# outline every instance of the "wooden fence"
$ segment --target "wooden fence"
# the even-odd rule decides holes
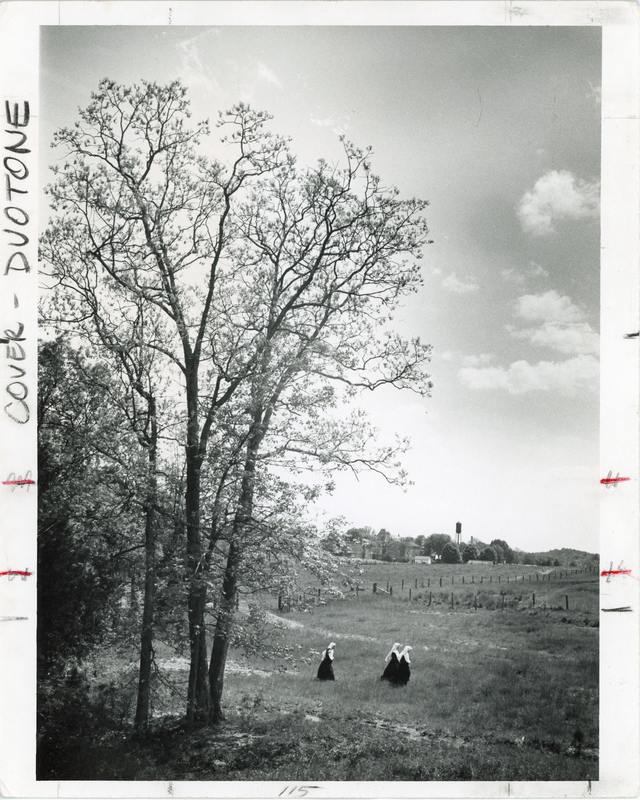
[[[504,608],[509,602],[509,592],[502,591],[502,585],[523,587],[528,584],[526,594],[521,593],[522,598],[526,597],[531,607],[546,607],[546,599],[541,604],[536,598],[535,587],[557,581],[566,580],[576,576],[585,576],[586,581],[599,575],[599,567],[559,569],[546,573],[532,572],[525,574],[470,575],[461,573],[438,576],[429,576],[425,578],[403,579],[394,586],[389,579],[383,584],[379,582],[371,582],[371,593],[384,597],[424,602],[427,606],[432,606],[435,595],[437,603],[442,605],[442,599],[448,587],[453,586],[476,589],[472,599],[464,605],[479,607],[478,592],[480,586],[483,592],[491,586],[497,593],[499,607]],[[291,594],[283,592],[277,595],[277,611],[284,612],[324,605],[331,600],[356,598],[369,591],[366,586],[356,585],[347,588],[340,596],[319,587]],[[446,603],[455,609],[456,602],[461,605],[454,592],[450,592],[450,600]],[[571,610],[569,595],[564,594],[564,610]]]

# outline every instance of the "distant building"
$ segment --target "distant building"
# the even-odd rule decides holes
[[[432,556],[416,555],[413,559],[413,563],[418,564],[431,564],[432,562]]]
[[[472,559],[467,562],[466,563],[470,565],[485,565],[492,562],[483,561],[481,560],[476,560]]]
[[[362,542],[355,542],[351,543],[351,557],[361,559],[365,559],[369,560],[375,558],[374,551],[374,545],[370,542],[364,541]]]

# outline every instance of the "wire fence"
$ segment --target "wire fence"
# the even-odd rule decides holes
[[[450,607],[497,608],[527,607],[545,609],[584,610],[584,594],[577,595],[572,602],[572,592],[562,593],[554,589],[552,601],[548,589],[570,581],[574,588],[598,579],[599,567],[556,569],[546,572],[534,571],[524,574],[464,574],[432,575],[420,578],[394,580],[363,582],[345,587],[344,591],[329,590],[323,587],[315,587],[293,593],[281,592],[272,598],[277,602],[277,610],[282,613],[324,605],[333,600],[357,599],[364,595],[407,601],[418,602],[428,607],[445,605]]]

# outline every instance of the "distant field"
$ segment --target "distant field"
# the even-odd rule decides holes
[[[202,733],[201,747],[212,754],[210,759],[194,758],[176,768],[181,750],[178,741],[165,733],[158,739],[167,761],[167,778],[182,769],[190,779],[394,780],[592,780],[598,777],[598,646],[597,581],[561,581],[546,588],[549,605],[555,592],[582,595],[583,609],[570,611],[508,606],[503,610],[437,607],[367,594],[312,609],[269,618],[274,624],[270,637],[277,650],[295,655],[293,659],[243,658],[242,653],[231,652],[232,664],[224,683],[228,722],[224,731]],[[412,676],[407,688],[394,688],[380,681],[384,656],[393,641],[412,644]],[[330,639],[336,641],[335,684],[321,684],[314,678],[320,652]],[[170,696],[164,712],[176,713]],[[171,677],[184,681],[186,670]],[[519,588],[509,585],[514,597]]]
[[[227,720],[222,727],[187,733],[180,726],[189,663],[158,641],[156,657],[161,677],[154,691],[154,713],[158,730],[142,743],[76,741],[69,765],[59,775],[81,779],[88,764],[94,779],[275,780],[594,780],[598,779],[598,579],[587,575],[558,576],[536,586],[536,607],[532,607],[527,573],[516,567],[511,574],[525,574],[525,581],[476,586],[454,583],[454,611],[450,607],[451,586],[432,592],[432,604],[399,591],[391,597],[369,591],[286,614],[268,613],[265,634],[274,656],[248,656],[238,649],[230,651],[224,698]],[[393,641],[412,644],[412,678],[406,687],[394,688],[379,680],[386,653]],[[366,580],[409,579],[424,573],[412,565],[367,565],[363,574]],[[314,679],[321,651],[330,640],[336,641],[335,683],[325,684]],[[131,678],[131,698],[135,684],[135,663],[117,665],[110,653],[109,669],[126,669]],[[237,623],[243,625],[248,605],[241,603]],[[505,607],[489,602],[505,591]],[[108,667],[96,664],[96,673],[103,677]],[[477,588],[482,605],[471,606]],[[571,597],[569,612],[564,607],[564,595]],[[463,568],[454,568],[450,574],[461,575]],[[498,568],[505,577],[510,568]]]
[[[453,607],[472,607],[497,608],[502,606],[547,608],[598,613],[598,569],[540,567],[524,565],[451,565],[441,564],[425,565],[405,563],[367,563],[354,560],[348,566],[342,588],[345,597],[361,597],[373,593],[374,583],[379,597],[392,596],[394,600],[407,600],[439,606],[443,604],[451,605],[451,596],[453,592]],[[282,592],[285,609],[293,610],[316,605],[327,598],[324,590],[310,578],[305,591],[293,589],[290,596]],[[261,598],[268,608],[278,611],[277,595],[271,594]]]

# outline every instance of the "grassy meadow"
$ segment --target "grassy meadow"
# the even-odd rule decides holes
[[[598,778],[598,579],[592,574],[557,575],[536,586],[536,607],[531,606],[532,585],[524,568],[500,568],[501,574],[526,575],[523,580],[469,586],[454,579],[454,610],[450,607],[451,586],[433,592],[430,606],[420,582],[416,600],[413,565],[362,565],[361,586],[375,578],[386,586],[386,570],[406,584],[391,597],[369,591],[283,614],[267,612],[264,631],[271,655],[250,655],[239,649],[231,651],[225,682],[226,723],[216,728],[186,731],[180,722],[189,662],[158,641],[155,654],[160,672],[154,699],[154,727],[149,737],[137,742],[120,735],[82,736],[58,759],[58,778],[206,780],[590,780]],[[393,687],[380,680],[385,655],[394,640],[413,645],[411,679],[407,687]],[[103,677],[109,669],[129,676],[129,692],[134,696],[136,665],[110,655],[96,659],[93,673]],[[314,679],[321,651],[330,640],[336,641],[335,684]],[[247,607],[241,603],[238,625],[246,621]],[[564,595],[570,596],[570,611],[564,609]],[[437,576],[450,568],[431,567]],[[505,591],[505,608],[501,608],[501,591]],[[451,573],[461,577],[463,567]],[[408,600],[410,580],[414,591]]]

